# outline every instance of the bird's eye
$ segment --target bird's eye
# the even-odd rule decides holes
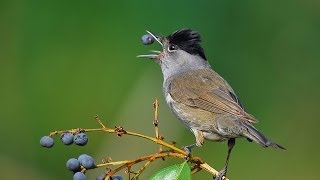
[[[169,45],[168,50],[169,52],[173,52],[173,51],[177,50],[177,46],[175,45]]]

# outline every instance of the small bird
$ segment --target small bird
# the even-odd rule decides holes
[[[249,142],[253,141],[264,147],[271,147],[285,150],[284,147],[271,141],[256,129],[252,124],[257,122],[254,116],[246,112],[240,100],[231,87],[219,74],[212,69],[208,62],[203,49],[200,45],[201,41],[199,33],[190,29],[180,29],[167,36],[158,36],[155,34],[147,31],[162,47],[163,51],[151,51],[156,54],[140,55],[136,57],[142,58],[148,58],[153,60],[160,65],[164,77],[163,86],[163,92],[167,103],[177,118],[193,132],[196,142],[193,144],[185,147],[186,152],[190,154],[192,148],[202,146],[205,139],[218,142],[227,141],[228,147],[228,152],[224,167],[215,178],[217,180],[222,180],[223,176],[226,176],[230,155],[235,143],[235,138],[245,137]]]

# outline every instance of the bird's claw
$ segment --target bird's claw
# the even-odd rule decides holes
[[[220,172],[216,175],[215,180],[223,180],[223,178],[226,174],[226,168],[224,168],[220,171],[218,171]]]
[[[184,149],[186,153],[185,158],[186,159],[190,158],[191,154],[191,150],[190,146],[186,146],[182,149]]]

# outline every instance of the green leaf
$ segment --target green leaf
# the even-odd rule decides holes
[[[160,170],[154,174],[150,177],[150,180],[190,180],[191,178],[191,170],[186,160],[184,163],[178,164],[173,165]]]

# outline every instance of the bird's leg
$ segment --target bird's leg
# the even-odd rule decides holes
[[[187,155],[185,156],[188,157],[189,157],[191,153],[191,149],[193,149],[195,147],[201,147],[203,145],[204,141],[204,139],[203,132],[196,129],[190,129],[192,130],[194,134],[196,139],[196,143],[194,144],[189,145],[184,147],[184,151],[185,150]]]
[[[231,152],[235,144],[235,140],[236,139],[232,138],[228,140],[228,151],[227,158],[225,163],[225,167],[220,171],[219,172],[215,179],[216,180],[222,180],[223,176],[226,176],[227,172],[228,165]]]
[[[186,151],[187,156],[186,154],[186,157],[189,157],[191,153],[191,149],[194,149],[192,148],[197,147],[196,143],[194,144],[188,145],[182,148]]]

